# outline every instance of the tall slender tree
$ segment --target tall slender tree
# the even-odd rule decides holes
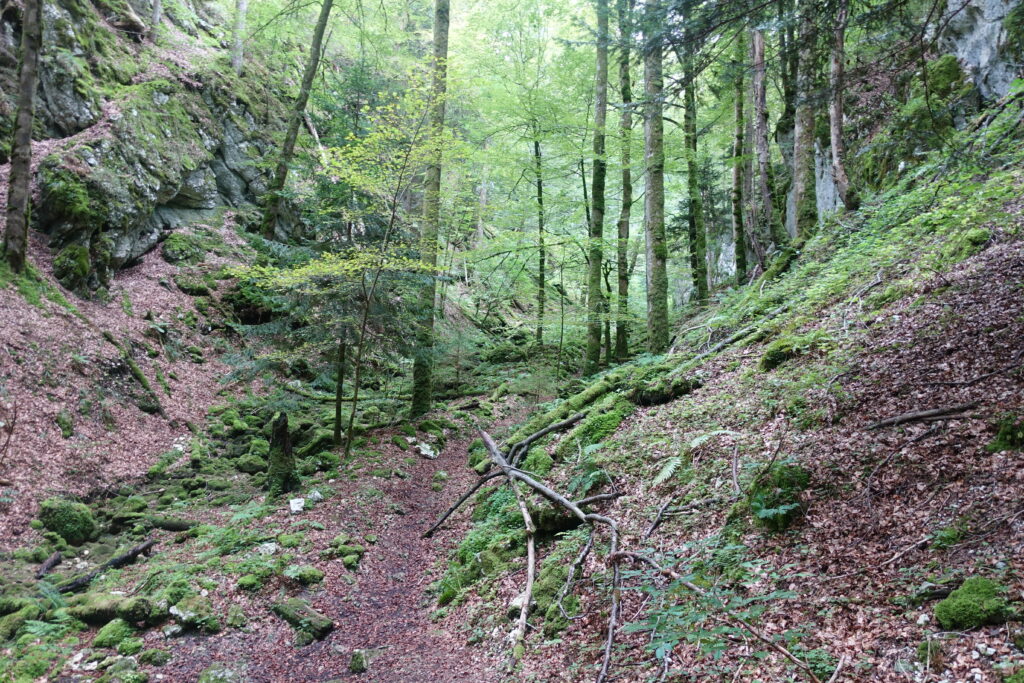
[[[747,268],[745,231],[744,226],[743,196],[744,184],[744,150],[745,114],[744,110],[745,98],[744,76],[746,67],[745,62],[747,54],[745,38],[746,33],[744,28],[737,33],[735,51],[735,69],[733,86],[734,106],[734,127],[732,181],[732,213],[735,271],[737,284],[743,284],[746,278]]]
[[[643,28],[644,48],[644,146],[645,168],[644,222],[646,254],[647,314],[648,348],[653,353],[661,353],[667,350],[669,343],[668,308],[667,251],[665,232],[664,205],[663,66],[663,18],[659,0],[645,0]]]
[[[17,111],[11,145],[11,157],[3,251],[7,261],[13,271],[19,273],[25,270],[30,204],[32,141],[32,130],[34,114],[34,95],[38,80],[39,53],[41,46],[41,0],[24,0],[22,22],[21,59],[19,70]]]
[[[587,319],[587,344],[585,374],[592,374],[598,370],[600,363],[602,330],[601,317],[604,305],[601,287],[603,260],[603,234],[605,206],[606,160],[606,126],[608,71],[608,0],[597,0],[597,30],[593,148],[594,157],[592,171],[590,223],[589,227]]]
[[[244,49],[246,24],[249,0],[235,0],[235,12],[233,20],[232,35],[231,65],[236,74],[240,75],[243,69],[244,57]],[[158,2],[161,0],[154,0]]]
[[[858,203],[855,196],[851,191],[847,172],[845,166],[845,142],[843,136],[843,131],[845,84],[845,38],[849,9],[849,0],[836,0],[837,4],[833,30],[833,40],[830,63],[830,93],[829,116],[830,140],[833,174],[839,197],[845,209],[856,209]]]
[[[753,73],[752,96],[753,100],[755,149],[758,163],[758,182],[760,198],[760,215],[762,232],[771,236],[777,250],[781,250],[789,241],[783,223],[783,216],[777,209],[775,176],[770,154],[768,131],[768,116],[766,96],[765,40],[763,32],[759,29],[752,32],[751,49]]]
[[[537,319],[535,335],[536,343],[540,346],[543,342],[544,319],[546,302],[546,258],[543,168],[542,152],[539,127],[535,125],[534,129],[533,152],[536,194],[538,237]]]
[[[814,23],[815,7],[813,0],[801,0],[798,10],[799,28],[799,43],[796,88],[796,116],[794,132],[792,171],[791,176],[793,180],[787,220],[791,231],[798,240],[806,239],[814,229],[817,222],[817,211],[815,193],[814,145],[815,119],[814,87],[817,70],[816,32]]]
[[[309,54],[298,96],[294,104],[281,153],[276,166],[274,178],[267,195],[267,202],[262,220],[261,233],[268,238],[272,238],[281,216],[282,204],[282,194],[286,184],[289,167],[293,158],[299,130],[303,122],[305,110],[316,74],[319,68],[322,51],[323,40],[333,4],[333,0],[324,0],[314,31]]]
[[[437,263],[437,246],[440,229],[440,199],[444,126],[445,122],[450,4],[449,0],[434,0],[433,52],[431,67],[431,95],[428,132],[432,158],[427,168],[424,190],[424,216],[420,239],[421,258],[428,271],[428,283],[422,288],[420,303],[422,313],[413,370],[413,382],[410,413],[414,417],[429,411],[432,400],[432,382],[436,281],[432,273]]]
[[[708,296],[708,284],[706,234],[703,197],[701,192],[697,154],[698,146],[696,126],[697,119],[696,102],[697,79],[694,63],[696,48],[691,21],[692,4],[688,1],[683,5],[683,15],[685,24],[684,35],[683,65],[685,86],[684,107],[684,128],[689,206],[688,225],[691,273],[697,301],[705,301]]]
[[[617,226],[617,245],[616,254],[617,276],[617,305],[615,331],[615,357],[618,362],[624,362],[628,355],[628,317],[629,283],[628,245],[630,234],[631,209],[633,204],[631,161],[632,127],[632,95],[630,58],[632,37],[632,18],[633,0],[617,0],[617,9],[619,33],[619,83],[621,103],[620,128],[621,203]]]

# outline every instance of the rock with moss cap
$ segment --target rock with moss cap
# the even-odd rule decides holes
[[[123,640],[133,637],[135,633],[135,629],[125,620],[119,618],[111,621],[100,629],[97,633],[93,641],[93,647],[117,647]]]
[[[56,533],[67,542],[73,545],[79,545],[96,537],[98,530],[96,522],[90,509],[84,504],[57,498],[51,498],[41,502],[39,518],[45,528]]]
[[[1008,607],[1005,599],[1000,595],[1003,589],[996,581],[983,577],[970,577],[945,599],[938,603],[935,608],[935,616],[945,630],[970,630],[984,625],[1001,623],[1008,617]]]

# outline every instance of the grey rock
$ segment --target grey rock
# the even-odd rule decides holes
[[[1013,54],[1003,22],[1012,10],[1020,4],[1022,0],[971,0],[964,6],[963,0],[948,0],[947,12],[954,14],[939,38],[940,48],[945,52],[954,54],[975,83],[984,99],[996,99],[1006,94],[1012,81],[1020,72],[1021,55]]]

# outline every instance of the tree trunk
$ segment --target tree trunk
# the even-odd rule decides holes
[[[645,0],[644,33],[644,145],[645,167],[644,223],[647,266],[646,281],[648,347],[651,353],[659,354],[667,350],[669,343],[668,311],[667,250],[665,234],[664,205],[663,89],[662,38],[662,14],[659,0]]]
[[[295,467],[295,462],[289,430],[287,414],[282,412],[278,414],[273,423],[270,447],[267,481],[269,495],[273,497],[292,490],[297,487],[299,482]]]
[[[605,207],[606,161],[605,157],[608,68],[608,0],[597,0],[597,32],[593,150],[594,156],[592,172],[591,213],[589,236],[587,347],[584,374],[594,374],[600,366],[602,332],[601,315],[603,307],[603,297],[601,280],[603,264],[603,231]]]
[[[628,355],[628,308],[629,286],[628,256],[627,252],[630,233],[631,206],[633,202],[631,164],[632,95],[630,65],[630,48],[632,24],[631,19],[633,0],[617,0],[620,43],[619,64],[620,94],[622,102],[622,111],[620,121],[620,154],[622,169],[622,196],[617,228],[617,306],[615,332],[615,356],[619,363],[624,362]]]
[[[342,404],[344,381],[346,350],[346,345],[344,341],[339,338],[336,366],[336,377],[335,408],[333,442],[336,448],[341,444],[342,424]]]
[[[799,59],[797,67],[796,118],[795,124],[792,169],[792,196],[789,200],[789,209],[793,214],[786,219],[792,231],[795,227],[795,237],[799,240],[807,239],[813,231],[817,222],[814,165],[815,116],[813,98],[814,78],[816,70],[815,29],[813,22],[813,4],[808,0],[803,0],[799,13]]]
[[[151,18],[153,40],[155,40],[155,35],[162,18],[162,4],[161,0],[153,0]]]
[[[760,213],[762,224],[762,232],[770,236],[775,245],[776,250],[781,250],[788,244],[789,240],[782,221],[782,215],[778,212],[773,194],[776,190],[774,172],[770,156],[768,132],[768,118],[766,98],[765,42],[763,32],[756,29],[752,34],[753,96],[756,154],[758,162],[760,197],[761,202]]]
[[[688,185],[688,192],[690,207],[688,222],[691,272],[697,300],[702,302],[708,299],[708,281],[706,233],[703,198],[700,189],[699,171],[697,162],[696,107],[696,76],[693,69],[693,47],[691,41],[687,38],[684,71],[684,78],[686,82],[684,124]]]
[[[738,32],[736,48],[736,71],[734,81],[734,133],[732,181],[732,215],[734,246],[734,259],[737,285],[742,285],[746,279],[747,267],[743,204],[744,137],[745,129],[744,102],[745,98],[744,77],[746,53],[745,30]]]
[[[542,166],[542,154],[538,131],[535,130],[535,138],[533,144],[533,151],[535,166],[535,178],[537,202],[538,224],[538,280],[536,342],[539,347],[543,342],[543,331],[546,300],[546,257],[544,200]]]
[[[31,184],[32,131],[34,112],[34,95],[38,79],[38,67],[41,42],[41,0],[25,0],[22,18],[22,46],[19,73],[17,109],[11,145],[11,156],[4,242],[4,255],[14,273],[21,273],[25,268],[27,248]]]
[[[424,192],[424,217],[420,240],[420,251],[422,262],[431,272],[436,267],[440,216],[440,197],[442,166],[442,150],[445,110],[450,5],[449,0],[435,0],[429,135],[433,157],[427,169]],[[432,272],[427,283],[421,291],[420,303],[422,314],[418,335],[417,352],[414,360],[412,398],[409,415],[416,417],[425,413],[430,409],[432,399],[432,381],[436,280]]]
[[[241,74],[243,68],[244,54],[244,48],[248,2],[250,0],[236,0],[235,5],[235,12],[232,35],[231,65],[236,74]],[[160,0],[156,0],[159,4]]]
[[[264,214],[261,229],[263,236],[269,239],[273,238],[280,215],[283,191],[287,180],[288,169],[293,157],[297,138],[314,79],[318,71],[321,56],[323,39],[334,0],[323,0],[320,14],[314,32],[308,60],[298,96],[291,115],[283,147],[276,167],[274,179],[267,193],[267,204]]]
[[[838,0],[838,8],[834,26],[830,68],[830,103],[829,112],[830,134],[833,174],[839,197],[845,208],[849,210],[857,208],[858,202],[850,190],[848,176],[845,167],[845,144],[843,138],[843,100],[845,92],[845,34],[848,18],[848,0]]]

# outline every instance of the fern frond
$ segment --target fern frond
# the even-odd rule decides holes
[[[683,459],[679,456],[673,456],[667,460],[665,464],[652,481],[651,488],[659,486],[667,481],[677,470],[682,463]]]

